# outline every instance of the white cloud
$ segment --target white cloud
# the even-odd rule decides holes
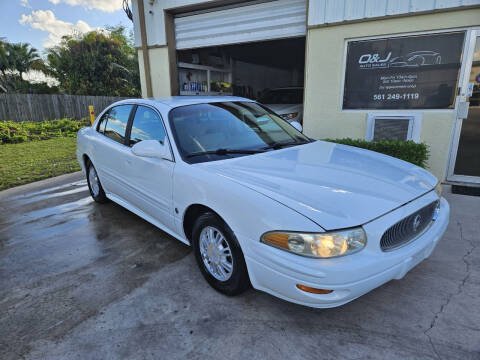
[[[89,9],[97,9],[106,12],[113,12],[122,9],[122,0],[48,0],[54,4],[64,3],[73,6],[81,6],[85,7]]]
[[[24,14],[23,13],[19,21],[20,24],[28,24],[32,28],[41,30],[49,33],[48,37],[44,43],[44,47],[51,47],[57,45],[61,40],[62,36],[75,34],[76,33],[85,33],[94,30],[101,30],[91,28],[86,22],[79,20],[76,24],[67,22],[57,19],[51,10],[37,10],[28,15]]]
[[[30,4],[29,5],[29,0],[22,0],[20,1],[21,5],[22,6],[28,8],[32,8]]]

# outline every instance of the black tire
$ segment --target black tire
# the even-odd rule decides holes
[[[234,234],[227,224],[223,221],[214,213],[209,212],[202,215],[197,219],[192,232],[192,245],[197,263],[204,277],[213,288],[222,293],[229,296],[233,296],[241,293],[251,287],[247,269],[242,251]],[[212,226],[221,231],[231,251],[233,265],[230,277],[227,281],[222,281],[216,278],[210,273],[205,264],[200,251],[200,235],[203,229],[208,226]]]
[[[108,198],[107,198],[97,173],[98,182],[99,186],[99,190],[97,195],[95,195],[92,189],[92,186],[90,182],[90,173],[93,169],[96,173],[96,170],[93,165],[89,160],[87,163],[86,169],[87,168],[86,172],[87,182],[91,197],[97,202],[100,203],[104,203],[108,202]]]

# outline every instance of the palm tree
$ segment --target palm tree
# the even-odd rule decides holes
[[[33,69],[37,69],[41,66],[42,62],[37,50],[31,46],[27,43],[17,43],[15,44],[8,44],[9,50],[9,55],[13,69],[19,72],[21,80],[23,77],[23,73],[27,72]]]
[[[45,72],[46,68],[44,62],[39,56],[37,50],[26,43],[9,43],[0,39],[0,85],[2,85],[2,89],[16,90],[25,87],[25,82],[22,75],[30,70],[37,70]]]
[[[7,70],[10,70],[11,66],[10,61],[8,47],[9,44],[1,40],[0,41],[0,71],[5,78]]]
[[[6,41],[0,40],[0,71],[1,75],[0,80],[0,85],[2,85],[2,90],[5,91],[9,87],[8,84],[9,80],[8,73],[11,69],[12,68],[11,59],[9,55],[9,45]]]

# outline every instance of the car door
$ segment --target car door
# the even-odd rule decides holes
[[[125,186],[126,182],[123,175],[124,163],[130,149],[126,144],[126,138],[128,122],[134,105],[120,105],[111,108],[103,115],[97,127],[97,134],[93,142],[93,154],[92,161],[96,169],[103,187],[107,194],[112,194],[124,199],[125,195]]]
[[[137,143],[144,140],[156,140],[170,147],[163,121],[159,113],[155,110],[147,106],[139,105],[135,111],[129,133],[130,133],[128,144],[129,148],[128,154],[125,158],[125,165],[124,176],[128,184],[128,202],[169,229],[174,230],[174,224],[172,190],[172,181],[175,162],[168,160],[157,158],[141,157],[136,155],[131,151],[131,147]]]

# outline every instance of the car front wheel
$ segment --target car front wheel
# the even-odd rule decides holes
[[[104,190],[100,182],[97,171],[91,162],[89,160],[87,167],[87,181],[90,193],[92,197],[95,201],[100,203],[104,203],[108,201],[108,199],[105,194]]]
[[[211,286],[222,293],[230,296],[239,294],[246,290],[250,285],[248,274],[242,251],[231,229],[219,217],[212,213],[206,213],[198,218],[193,229],[192,242],[196,260],[204,277]]]

